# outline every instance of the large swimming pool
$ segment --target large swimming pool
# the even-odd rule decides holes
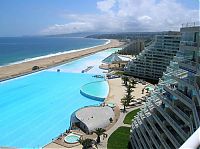
[[[99,70],[98,66],[103,58],[113,52],[113,50],[107,50],[109,51],[100,52],[96,54],[82,58],[78,60],[40,72],[10,80],[2,82],[0,82],[0,146],[27,147],[41,147],[45,145],[64,131],[69,128],[70,122],[70,117],[73,112],[82,107],[90,105],[95,105],[100,103],[100,101],[90,99],[85,97],[80,94],[81,87],[87,83],[105,80],[102,78],[96,78],[92,76],[95,74],[103,74],[103,70]],[[82,70],[89,66],[94,66],[86,73],[81,73]],[[102,85],[101,93],[104,88],[106,93],[108,88]],[[57,68],[61,70],[60,72],[56,72]]]

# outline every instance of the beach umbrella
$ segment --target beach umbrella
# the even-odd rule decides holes
[[[102,61],[103,63],[110,64],[118,62],[122,62],[123,60],[115,53],[114,53],[110,55],[103,60]]]
[[[154,89],[154,87],[152,86],[148,86],[144,88],[149,91],[153,91]]]

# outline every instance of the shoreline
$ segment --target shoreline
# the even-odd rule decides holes
[[[37,60],[44,59],[42,58],[47,58],[55,56],[59,56],[60,55],[72,53],[82,51],[87,50],[91,48],[95,48],[101,46],[109,44],[111,41],[110,39],[104,39],[107,40],[104,44],[94,46],[85,48],[73,49],[69,51],[58,52],[56,53],[51,53],[46,55],[29,58],[26,58],[26,59],[14,62],[8,63],[9,64],[5,64],[1,66],[0,65],[0,69],[2,67],[13,65],[16,64],[20,64],[26,62]]]
[[[36,72],[53,67],[78,59],[82,57],[96,53],[111,48],[119,47],[123,45],[125,43],[120,42],[117,40],[111,39],[110,42],[105,43],[105,44],[93,47],[84,48],[74,52],[57,55],[52,56],[34,60],[10,65],[8,65],[0,67],[0,82],[14,78],[22,76]],[[36,71],[32,71],[32,67],[34,66],[38,66],[41,68],[37,70]]]

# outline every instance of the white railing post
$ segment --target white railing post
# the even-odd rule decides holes
[[[179,149],[197,149],[200,145],[200,126],[185,142]]]

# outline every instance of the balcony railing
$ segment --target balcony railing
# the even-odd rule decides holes
[[[149,129],[146,122],[144,121],[141,115],[139,115],[140,120],[141,120],[144,125],[144,126],[147,131],[153,142],[157,149],[158,147],[159,149],[159,145],[152,133],[150,129],[149,131]],[[145,114],[145,118],[148,118],[146,116]],[[144,114],[144,113],[143,112],[143,114]]]
[[[199,147],[200,145],[200,141],[199,137],[200,131],[200,127],[185,141],[185,143],[178,149],[187,149],[185,148],[190,149],[195,149]]]
[[[159,112],[168,122],[174,129],[176,132],[177,130],[177,132],[183,140],[186,140],[187,136],[187,135],[175,121],[166,113],[160,108],[162,107],[157,106],[153,101],[152,104],[156,107]]]
[[[189,41],[181,41],[180,44],[182,46],[192,46],[197,47],[198,45],[198,43],[197,42]]]
[[[200,68],[200,64],[197,62],[192,61],[188,60],[184,60],[184,61],[179,62],[179,68],[180,68],[185,70],[196,74],[197,72]]]
[[[182,24],[182,28],[185,27],[192,27],[199,26],[200,24],[200,22],[190,22]]]
[[[139,128],[142,133],[142,134],[144,137],[148,145],[150,148],[153,148],[150,142],[150,141],[144,131],[144,128],[142,128],[142,126],[139,127]],[[138,121],[137,121],[138,122]],[[138,124],[139,124],[139,123]]]
[[[154,115],[153,113],[153,118],[154,118],[165,133],[168,137],[168,138],[171,142],[176,148],[181,145],[179,143],[178,141],[177,141],[171,133],[162,122],[155,113]],[[149,110],[150,112],[150,109]]]

